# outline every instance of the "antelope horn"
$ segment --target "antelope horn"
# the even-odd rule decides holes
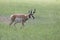
[[[33,11],[33,15],[36,11],[36,10],[35,8]]]

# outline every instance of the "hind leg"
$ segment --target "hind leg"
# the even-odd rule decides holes
[[[12,25],[14,21],[12,19],[11,22],[10,21],[9,25]]]
[[[14,22],[14,27],[17,23],[18,22]]]

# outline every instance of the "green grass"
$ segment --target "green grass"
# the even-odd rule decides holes
[[[11,14],[18,13],[26,13],[27,15],[27,11],[30,9],[32,9],[36,8],[35,19],[33,20],[34,19],[27,20],[29,21],[25,23],[25,27],[23,29],[19,28],[21,27],[21,23],[20,25],[18,24],[16,25],[16,29],[14,26],[10,26],[7,24],[0,22],[0,40],[60,40],[60,1],[59,0],[55,1],[56,0],[50,1],[52,0],[45,0],[47,1],[41,0],[40,1],[38,0],[33,1],[35,0],[0,0],[0,15],[6,16],[10,16]]]

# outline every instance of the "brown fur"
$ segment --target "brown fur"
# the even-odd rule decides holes
[[[24,21],[25,23],[28,19],[29,15],[19,14],[15,14],[11,16],[11,21],[10,25],[14,22],[16,18],[22,18],[22,22],[21,22],[24,27]]]
[[[32,17],[33,19],[36,18],[32,15],[35,13],[36,9],[33,10],[31,10],[30,9],[29,14],[14,14],[10,16],[11,20],[10,25],[14,22],[16,18],[22,18],[22,21],[21,22],[24,27],[24,24],[28,19]],[[15,22],[14,25],[16,24]]]

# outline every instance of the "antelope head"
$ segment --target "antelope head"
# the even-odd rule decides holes
[[[36,11],[36,9],[35,9],[28,11],[29,15],[29,18],[33,17],[31,18],[35,19],[34,15]]]

